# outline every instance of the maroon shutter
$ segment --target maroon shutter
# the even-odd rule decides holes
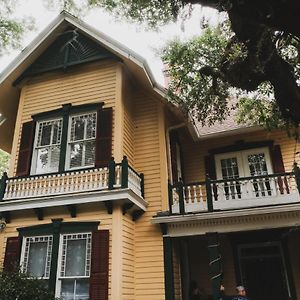
[[[284,173],[285,171],[285,170],[282,157],[280,145],[275,145],[270,149],[271,151],[271,157],[273,168],[274,173]]]
[[[112,154],[112,108],[107,108],[105,109],[99,109],[97,113],[97,124],[96,143],[95,164],[96,168],[107,164],[111,158]]]
[[[170,149],[171,159],[171,163],[172,179],[173,183],[177,183],[179,180],[178,176],[177,161],[177,152],[176,148],[177,138],[177,132],[173,131],[171,131],[170,134]]]
[[[285,171],[280,145],[274,145],[274,146],[270,148],[271,160],[272,160],[273,172],[276,173],[284,173]],[[277,180],[279,189],[281,194],[284,194],[284,189],[289,193],[288,183],[286,178],[285,176],[283,181],[281,177],[278,177]]]
[[[90,287],[90,300],[108,300],[108,287],[109,265],[109,230],[100,230],[93,232],[92,240],[92,255],[91,264]]]
[[[19,262],[21,246],[21,238],[19,237],[10,237],[6,239],[8,240],[7,241],[5,254],[3,268],[5,272],[11,272],[17,270],[19,266]]]
[[[35,123],[34,121],[30,121],[23,124],[21,138],[17,167],[16,176],[24,176],[29,175],[30,171],[31,163],[31,158],[33,149],[33,145],[35,128]]]
[[[216,178],[216,171],[214,155],[209,155],[205,157],[205,170],[206,174],[204,174],[210,178],[210,179],[215,180]]]

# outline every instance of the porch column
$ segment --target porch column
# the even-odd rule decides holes
[[[168,300],[173,300],[175,299],[174,294],[174,287],[173,266],[173,256],[172,243],[172,239],[169,237],[164,237],[163,239],[164,259],[164,264],[165,284],[165,299]]]
[[[213,300],[219,300],[220,298],[220,287],[222,280],[223,275],[221,261],[221,256],[219,247],[220,247],[218,236],[218,233],[214,232],[216,233],[206,233],[208,245],[209,262],[210,272],[210,277],[212,289],[212,292]]]

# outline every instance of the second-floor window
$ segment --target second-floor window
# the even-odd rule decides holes
[[[66,162],[67,166],[67,169],[70,169],[86,167],[90,167],[94,166],[95,160],[95,151],[96,129],[96,123],[97,115],[95,111],[90,113],[82,114],[78,115],[70,116],[69,126],[68,143],[67,158]]]
[[[62,119],[57,119],[53,120],[42,121],[37,123],[36,138],[35,136],[34,151],[33,155],[32,172],[34,174],[49,173],[58,171],[60,155],[61,144],[62,128]]]
[[[65,105],[61,108],[48,112],[41,113],[34,116],[32,120],[23,124],[22,128],[16,175],[22,176],[62,172],[70,170],[75,170],[83,168],[107,166],[112,154],[112,129],[113,115],[112,108],[102,108],[103,103],[99,104],[95,103],[86,105],[72,106],[71,104]]]

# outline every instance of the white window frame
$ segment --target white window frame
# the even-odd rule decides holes
[[[39,130],[42,123],[49,122],[57,121],[61,120],[61,134],[62,136],[63,124],[63,118],[61,117],[56,117],[58,118],[53,118],[45,119],[37,121],[36,126],[34,140],[33,150],[32,154],[32,158],[30,174],[32,175],[36,175],[43,174],[51,173],[54,171],[46,171],[40,172],[42,173],[37,172],[37,165],[38,153],[38,149],[43,148],[42,146],[38,146]],[[61,138],[60,140],[60,144],[54,144],[61,146]],[[51,141],[52,139],[52,132],[50,139]],[[54,172],[58,172],[60,170],[58,169]],[[49,147],[53,146],[51,143],[51,145],[47,147]],[[60,150],[61,152],[61,147]]]
[[[38,277],[38,279],[49,279],[50,273],[52,254],[53,240],[53,236],[51,235],[44,235],[40,236],[27,236],[23,237],[22,248],[21,250],[20,263],[21,270],[25,273],[27,273],[27,268],[29,259],[30,245],[33,242],[30,240],[34,240],[33,243],[36,242],[36,243],[41,242],[47,242],[47,252],[45,268],[45,276],[41,277]]]
[[[247,156],[252,154],[256,154],[263,153],[265,157],[268,173],[268,174],[272,174],[273,172],[269,149],[268,147],[260,147],[262,148],[257,148],[242,150],[241,151],[229,152],[215,155],[215,159],[216,171],[217,179],[223,179],[222,175],[221,162],[222,159],[233,158],[234,156],[237,160],[239,172],[239,177],[249,177],[251,176],[248,164]]]
[[[62,280],[67,279],[89,279],[90,277],[91,271],[92,239],[92,233],[90,232],[84,232],[82,233],[64,233],[60,234],[60,238],[58,255],[57,274],[56,281],[55,296],[59,298],[61,297],[61,292]],[[62,276],[63,264],[63,254],[65,249],[64,248],[64,236],[70,236],[75,237],[70,240],[83,239],[79,236],[83,236],[86,235],[87,242],[86,245],[86,262],[85,275],[83,276]]]
[[[71,144],[75,143],[76,142],[80,143],[81,142],[92,141],[96,141],[97,135],[97,112],[96,110],[92,110],[90,111],[86,111],[74,114],[69,115],[68,127],[67,144],[66,155],[65,166],[65,170],[73,170],[87,168],[96,166],[95,165],[95,159],[93,164],[89,165],[83,165],[76,167],[71,167]],[[75,141],[71,141],[71,133],[72,127],[71,122],[72,124],[72,118],[85,115],[89,115],[87,114],[95,114],[95,137],[93,138],[85,138],[84,136],[84,139]],[[83,150],[82,162],[85,158],[85,150]],[[84,135],[86,135],[86,132],[84,132]]]

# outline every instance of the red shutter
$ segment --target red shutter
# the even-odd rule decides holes
[[[216,171],[214,155],[210,155],[205,157],[205,170],[206,174],[210,179],[215,180],[216,178]]]
[[[282,157],[280,145],[274,145],[270,150],[271,154],[271,158],[273,167],[273,172],[276,173],[284,173],[285,171],[285,170]]]
[[[272,160],[273,172],[276,173],[284,173],[285,171],[280,145],[274,145],[274,146],[270,148],[271,160]],[[279,189],[281,194],[284,194],[284,189],[289,193],[288,183],[286,178],[285,177],[283,181],[281,177],[278,177],[277,180]]]
[[[18,160],[17,167],[16,176],[24,176],[29,175],[30,171],[31,163],[31,158],[33,149],[33,145],[35,128],[35,123],[34,121],[30,121],[23,124],[22,131]]]
[[[19,237],[10,237],[6,239],[8,240],[7,241],[5,254],[3,268],[5,272],[11,272],[18,269],[19,265],[20,252],[21,248],[21,238]]]
[[[101,230],[93,232],[92,243],[92,255],[91,264],[90,287],[90,300],[108,300],[108,287],[109,265],[109,230]]]
[[[173,183],[177,183],[179,180],[178,176],[177,161],[177,151],[176,147],[177,139],[177,132],[173,131],[171,131],[170,134],[170,147],[171,161],[172,179]]]
[[[111,158],[112,154],[112,108],[107,108],[105,109],[99,109],[97,113],[97,124],[96,143],[95,164],[96,168],[107,164]]]

